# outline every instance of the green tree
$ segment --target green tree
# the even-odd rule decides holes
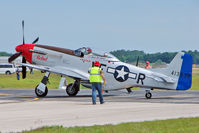
[[[11,56],[12,54],[5,52],[0,52],[0,56]]]
[[[110,52],[112,54],[118,58],[120,60],[124,62],[130,62],[128,63],[136,62],[138,55],[141,62],[143,62],[150,61],[148,62],[154,63],[160,60],[163,62],[168,63],[170,63],[173,58],[174,58],[177,53],[178,52],[167,52],[159,53],[161,52],[149,54],[150,53],[144,53],[143,51],[135,50],[127,50],[121,49],[123,50],[118,50]],[[190,51],[182,51],[191,55],[192,55],[193,59],[193,64],[199,64],[199,51],[195,50],[194,51],[188,50]]]

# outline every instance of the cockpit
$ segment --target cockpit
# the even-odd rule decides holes
[[[101,57],[112,61],[119,61],[119,59],[118,59],[114,56],[112,54],[105,52],[107,53],[102,54],[94,53],[91,48],[87,47],[84,47],[80,48],[74,51],[74,53],[75,55],[80,57],[84,57],[84,55],[89,55]]]
[[[83,47],[81,48],[80,48],[74,51],[74,53],[76,56],[83,57],[85,55],[91,54],[92,53],[92,49],[88,47]]]

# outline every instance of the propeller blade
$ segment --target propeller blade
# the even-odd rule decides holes
[[[22,78],[25,79],[26,77],[26,67],[24,66],[22,66]]]
[[[26,63],[26,60],[24,56],[22,59],[22,63]]]
[[[22,78],[25,79],[26,77],[26,67],[24,66],[22,66]],[[22,59],[22,63],[26,63],[26,60],[24,56]]]
[[[21,52],[18,52],[14,54],[10,57],[9,56],[8,62],[10,63],[14,60],[21,55]]]
[[[139,56],[138,56],[136,64],[136,66],[138,66],[139,60]]]
[[[36,44],[34,43],[38,42],[39,38],[38,36],[32,43],[32,44]]]
[[[24,19],[22,22],[22,26],[23,38],[23,44],[25,44],[25,40],[24,33]]]

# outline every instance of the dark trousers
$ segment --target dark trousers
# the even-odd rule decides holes
[[[99,99],[101,104],[105,102],[104,101],[102,91],[102,83],[98,83],[94,82],[93,84],[92,82],[92,100],[93,104],[96,104],[96,89],[98,91]]]

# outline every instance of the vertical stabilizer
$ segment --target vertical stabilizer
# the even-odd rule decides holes
[[[173,89],[180,90],[186,90],[190,88],[191,88],[192,82],[192,56],[188,54],[181,52],[179,52],[170,63],[166,68],[156,69],[155,69],[152,71],[158,72],[170,77],[176,81],[176,87]]]
[[[186,90],[190,88],[191,88],[192,82],[192,56],[188,54],[184,54],[184,56],[182,56],[183,61],[182,64],[180,74],[178,81],[178,84],[176,90]]]

